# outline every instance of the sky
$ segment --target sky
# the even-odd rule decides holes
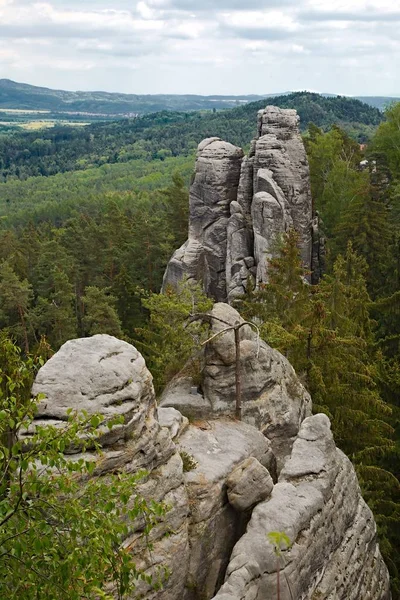
[[[306,90],[351,95],[371,95],[400,96],[400,0],[46,0],[0,0],[0,77],[41,86],[71,90],[93,90],[145,94],[163,93],[224,94],[263,94],[297,90]]]

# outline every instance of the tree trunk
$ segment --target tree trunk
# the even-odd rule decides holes
[[[236,395],[236,407],[235,414],[237,419],[241,421],[242,415],[241,388],[241,373],[240,364],[241,360],[240,351],[240,326],[234,329],[235,339],[236,360],[235,363],[235,373]]]

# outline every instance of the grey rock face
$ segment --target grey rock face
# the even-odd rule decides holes
[[[191,509],[191,517],[189,527],[190,559],[188,581],[185,592],[184,600],[211,598],[222,583],[232,548],[241,535],[245,523],[228,502],[226,480],[234,468],[246,458],[253,457],[261,467],[273,468],[273,457],[269,442],[262,434],[249,425],[227,419],[200,422],[190,425],[188,430],[178,440],[180,450],[185,452],[195,461],[196,467],[185,473],[185,482]]]
[[[315,598],[342,600],[390,599],[388,575],[377,545],[375,526],[371,512],[362,498],[353,467],[345,455],[336,448],[330,430],[329,419],[324,415],[316,415],[304,421],[294,444],[292,453],[280,475],[279,482],[275,485],[270,498],[259,504],[254,510],[246,533],[235,546],[227,572],[226,580],[214,600],[243,600],[263,598],[276,599],[277,560],[273,547],[267,540],[268,533],[277,531],[286,533],[293,544],[289,550],[282,552],[281,565],[281,600],[311,600]]]
[[[299,232],[302,257],[306,268],[321,269],[317,260],[311,261],[312,245],[312,205],[307,158],[298,127],[299,121],[296,111],[267,106],[258,116],[258,135],[251,145],[249,155],[243,158],[242,150],[216,138],[206,139],[199,145],[195,176],[190,192],[189,240],[173,255],[164,277],[163,290],[168,285],[176,286],[185,276],[189,279],[201,282],[206,293],[217,301],[230,301],[244,293],[249,278],[258,284],[268,280],[267,262],[274,254],[281,235],[293,227]]]
[[[155,397],[151,376],[140,353],[132,345],[107,335],[96,335],[90,338],[70,340],[40,369],[33,387],[33,394],[43,394],[47,397],[40,402],[36,422],[43,425],[47,423],[62,426],[67,417],[67,409],[71,408],[76,411],[87,410],[89,414],[102,413],[107,420],[116,415],[124,415],[124,423],[110,429],[104,428],[105,433],[100,437],[103,453],[95,473],[103,475],[118,469],[129,473],[144,469],[150,473],[148,480],[140,487],[145,497],[165,502],[170,508],[163,523],[155,527],[151,533],[151,540],[154,545],[152,554],[172,570],[172,574],[163,591],[157,594],[157,599],[168,600],[182,597],[188,565],[180,557],[188,552],[188,501],[183,479],[182,462],[167,428],[161,428],[157,420]],[[146,549],[139,548],[138,565],[152,572],[154,565]],[[138,536],[133,524],[132,529],[125,543],[128,547]],[[149,599],[154,597],[152,592],[143,585],[138,591]],[[166,539],[165,532],[170,531],[171,535]]]
[[[167,268],[164,278],[163,289],[170,285],[174,286],[185,277],[202,283],[207,294],[220,301],[226,300],[226,267],[227,225],[230,214],[230,203],[236,199],[243,153],[241,149],[217,138],[210,138],[203,141],[198,147],[195,176],[190,191],[190,208],[189,239],[173,256]]]
[[[248,277],[254,277],[256,284],[268,281],[267,263],[276,251],[276,247],[282,235],[293,227],[298,231],[303,261],[307,269],[311,267],[311,237],[312,203],[310,188],[308,163],[303,143],[299,131],[299,119],[295,110],[285,110],[272,106],[267,106],[265,110],[260,111],[258,117],[258,136],[253,143],[248,160],[242,164],[241,180],[238,187],[241,192],[240,202],[243,215],[250,214],[246,221],[249,238],[252,234],[254,242],[252,253],[256,267],[256,274],[250,269],[243,268],[243,259],[249,248],[246,242],[240,247],[237,241],[237,227],[232,216],[227,231],[232,232],[228,239],[227,275],[228,301],[244,293]],[[235,248],[235,253],[230,250],[231,245]]]

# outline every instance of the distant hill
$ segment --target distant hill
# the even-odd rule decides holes
[[[278,97],[292,94],[288,92],[278,94],[229,96],[213,95],[209,96],[195,95],[170,95],[166,94],[154,95],[146,95],[111,93],[98,91],[88,92],[73,92],[34,86],[5,79],[0,79],[0,109],[14,109],[38,111],[45,110],[54,113],[85,113],[90,115],[119,116],[132,116],[138,114],[147,114],[165,110],[174,111],[193,111],[231,108],[261,100],[265,97]],[[394,98],[376,97],[359,97],[363,102],[372,106],[382,109]],[[327,97],[335,97],[330,94],[323,95]]]
[[[257,111],[269,103],[285,108],[295,108],[299,114],[303,131],[311,121],[325,130],[335,123],[346,129],[356,140],[365,141],[384,118],[379,110],[357,100],[343,97],[326,97],[306,92],[297,92],[292,94],[279,96],[247,104],[234,109],[214,112],[175,112],[165,111],[132,119],[95,123],[82,128],[55,127],[51,129],[0,136],[0,180],[4,181],[12,177],[25,178],[38,175],[47,176],[62,172],[84,169],[88,167],[127,161],[134,159],[149,160],[163,160],[167,157],[193,154],[199,142],[206,137],[218,136],[239,146],[247,146],[254,136]]]
[[[400,102],[400,97],[390,97],[378,96],[374,97],[364,96],[360,96],[355,99],[357,99],[372,106],[377,108],[382,111],[388,106],[395,102]]]
[[[0,108],[28,110],[47,110],[53,112],[78,112],[120,116],[124,115],[152,113],[164,110],[179,111],[206,110],[229,108],[261,99],[259,95],[229,96],[171,95],[166,94],[154,95],[144,95],[112,93],[97,91],[90,92],[54,90],[15,82],[8,79],[0,79]]]

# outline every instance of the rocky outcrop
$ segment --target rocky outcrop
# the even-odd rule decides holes
[[[33,394],[42,394],[46,397],[39,403],[35,424],[61,426],[67,419],[67,410],[86,411],[90,414],[99,413],[105,417],[104,434],[99,439],[102,446],[102,455],[95,472],[102,475],[118,470],[130,473],[144,469],[150,473],[149,477],[140,487],[144,496],[165,503],[169,508],[163,523],[155,527],[151,533],[151,540],[154,546],[152,554],[171,571],[171,576],[166,583],[163,591],[156,595],[158,599],[164,600],[183,597],[188,565],[180,558],[189,552],[188,521],[189,505],[183,477],[182,460],[170,436],[168,428],[159,427],[152,378],[140,353],[132,345],[107,335],[96,335],[89,338],[68,341],[40,370],[33,387]],[[154,566],[146,549],[139,547],[138,565],[152,572]],[[106,421],[118,415],[124,418],[123,424],[115,426],[109,432]],[[133,523],[132,528],[125,542],[128,547],[138,536]],[[137,593],[146,593],[146,586],[142,584]],[[84,458],[96,460],[95,455],[87,454]],[[79,453],[78,447],[73,452]],[[165,537],[166,530],[170,535]]]
[[[257,332],[251,327],[246,325],[240,328],[240,374],[242,382],[242,420],[261,431],[270,441],[277,460],[280,464],[289,453],[302,421],[311,414],[311,398],[298,379],[291,365],[283,356],[260,339]],[[236,370],[236,353],[233,326],[244,323],[239,314],[233,307],[223,303],[216,303],[210,314],[210,340],[205,349],[200,393],[194,388],[190,379],[178,377],[167,387],[159,402],[162,407],[172,406],[191,418],[213,418],[224,415],[231,415],[235,414],[236,392],[235,384]]]
[[[248,519],[237,513],[234,507],[228,498],[226,480],[234,469],[246,459],[252,456],[265,470],[274,468],[274,459],[269,442],[262,434],[249,425],[225,418],[218,420],[211,420],[196,422],[177,440],[178,447],[191,461],[191,466],[184,476],[190,507],[189,535],[190,553],[187,557],[189,565],[185,594],[181,597],[185,600],[200,600],[213,597],[223,582],[230,555],[235,544],[243,533]]]
[[[215,305],[210,317],[213,338],[205,352],[203,389],[198,390],[188,381],[170,386],[161,406],[157,408],[150,374],[142,357],[133,346],[105,334],[68,342],[39,371],[32,392],[46,396],[39,403],[35,424],[63,425],[69,408],[103,414],[105,422],[100,431],[101,457],[86,451],[85,457],[96,461],[95,474],[103,475],[116,470],[131,473],[143,468],[149,473],[139,489],[144,496],[166,504],[167,512],[151,532],[152,554],[147,554],[145,545],[141,545],[136,523],[131,523],[125,546],[130,548],[138,565],[151,573],[161,564],[171,572],[162,590],[152,590],[143,582],[132,596],[152,600],[258,600],[275,597],[277,558],[267,537],[271,531],[283,531],[293,543],[281,556],[281,600],[389,600],[388,575],[377,545],[375,524],[371,513],[362,499],[354,470],[349,460],[335,446],[327,417],[323,415],[310,416],[310,399],[286,359],[257,339],[257,335],[247,324],[240,328],[242,381],[243,421],[234,419],[234,378],[235,348],[232,327],[242,323],[237,312],[227,304]],[[123,415],[123,423],[109,430],[104,424],[115,415]],[[77,458],[82,450],[77,447],[67,449]]]
[[[248,156],[244,157],[240,149],[215,138],[206,139],[199,145],[195,176],[190,192],[189,240],[173,256],[165,273],[163,287],[174,286],[185,276],[191,280],[199,281],[208,295],[218,301],[231,301],[245,291],[249,278],[258,285],[268,279],[268,261],[274,254],[282,234],[292,228],[298,230],[303,262],[307,269],[320,269],[319,264],[311,261],[312,245],[312,205],[307,158],[298,127],[299,121],[296,111],[269,106],[258,114],[258,135],[252,142]]]
[[[268,598],[277,599],[277,557],[273,547],[266,539],[269,532],[285,532],[293,544],[288,550],[282,552],[279,561],[281,587],[280,600],[332,599],[339,600],[366,600],[374,598],[389,599],[390,595],[387,571],[381,558],[376,540],[376,530],[372,514],[362,498],[354,470],[349,460],[335,445],[330,430],[329,419],[324,415],[316,415],[304,421],[294,444],[291,456],[283,469],[270,497],[255,508],[246,532],[234,548],[224,584],[214,600],[242,600]]]

